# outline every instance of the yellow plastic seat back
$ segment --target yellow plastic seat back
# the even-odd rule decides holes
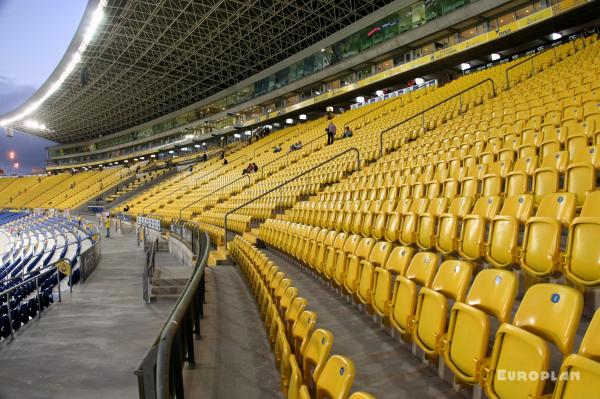
[[[327,361],[317,381],[317,386],[316,399],[347,399],[354,380],[355,374],[355,368],[353,363],[349,358],[338,355],[332,355]]]
[[[301,313],[303,312],[306,307],[308,303],[306,298],[300,297],[296,297],[292,302],[289,308],[285,314],[286,328],[288,337],[292,337],[292,330],[293,326]]]
[[[511,324],[502,324],[498,329],[486,378],[485,388],[488,396],[504,398],[518,398],[539,397],[543,392],[546,380],[541,378],[520,378],[517,376],[540,375],[549,370],[550,352],[547,341],[552,342],[564,355],[571,351],[575,334],[581,314],[583,305],[582,295],[575,289],[563,285],[545,284],[535,284],[527,290]]]
[[[292,330],[294,353],[300,356],[302,352],[301,349],[303,344],[307,340],[315,325],[317,320],[317,315],[315,312],[304,310],[299,316],[297,321],[294,324]]]
[[[384,266],[385,269],[392,273],[397,274],[403,275],[406,271],[410,263],[415,252],[415,250],[413,247],[403,246],[399,246],[393,248]]]
[[[368,393],[364,392],[356,392],[351,395],[350,395],[349,399],[374,399],[376,398],[372,395]]]
[[[288,383],[287,395],[286,399],[300,399],[300,389],[302,385],[302,374],[294,356],[290,354],[289,359],[290,371],[290,375]]]
[[[486,228],[488,220],[497,214],[501,205],[501,201],[500,197],[480,197],[476,202],[471,213],[467,215],[463,218],[463,222],[460,234],[460,241],[458,247],[458,251],[461,256],[468,260],[477,260],[482,254]]]
[[[588,327],[581,344],[578,353],[570,355],[565,359],[561,367],[558,380],[552,399],[576,399],[592,397],[600,392],[600,309],[597,310]]]
[[[508,322],[518,289],[518,280],[512,271],[500,269],[486,269],[479,272],[475,277],[464,303],[456,302],[453,306],[451,311],[447,334],[443,344],[445,362],[458,378],[467,383],[474,384],[479,380],[479,369],[487,354],[490,332],[490,324],[488,315],[492,315],[501,322]]]
[[[310,388],[309,390],[313,391],[317,380],[321,372],[330,353],[333,343],[333,335],[330,331],[323,329],[315,329],[309,340],[307,340],[301,349],[303,361],[303,368],[304,384]]]
[[[586,198],[579,217],[575,218],[570,225],[568,239],[567,248],[563,267],[563,271],[567,278],[576,283],[583,286],[592,287],[600,285],[600,269],[598,268],[597,261],[600,257],[600,248],[596,238],[600,236],[600,192],[596,191],[589,194]]]

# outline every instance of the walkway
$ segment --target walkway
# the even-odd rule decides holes
[[[85,284],[75,285],[72,296],[63,290],[63,303],[54,302],[42,315],[41,319],[32,320],[17,332],[14,341],[0,343],[0,398],[108,398],[138,398],[137,381],[133,372],[170,311],[173,302],[161,302],[147,306],[142,301],[142,275],[145,257],[143,249],[137,247],[134,234],[122,235],[111,231],[111,238],[102,240],[102,258],[99,266]]]
[[[356,365],[356,376],[352,391],[363,390],[372,394],[378,399],[395,398],[463,398],[438,376],[436,371],[413,355],[410,351],[376,324],[366,315],[308,273],[290,262],[271,248],[264,248],[263,250],[293,282],[294,286],[298,288],[299,294],[308,300],[308,309],[316,312],[318,316],[317,326],[333,331],[334,339],[332,354],[340,354],[350,357]]]

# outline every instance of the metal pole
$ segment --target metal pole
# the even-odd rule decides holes
[[[61,301],[61,296],[60,279],[60,273],[57,268],[56,273],[57,284],[58,292],[58,299],[60,303]]]
[[[9,326],[10,331],[11,339],[14,339],[14,334],[13,330],[12,319],[10,303],[10,299],[9,292],[7,292],[6,295],[6,301],[8,314]]]
[[[36,284],[36,294],[38,305],[38,318],[41,318],[41,301],[39,287],[39,275],[37,275],[35,280]]]

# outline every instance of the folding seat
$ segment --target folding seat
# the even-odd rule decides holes
[[[533,208],[533,197],[530,193],[506,198],[499,213],[491,219],[487,243],[485,246],[486,258],[490,263],[496,267],[507,267],[513,265],[518,259],[518,255],[517,246],[521,228],[531,215]]]
[[[360,240],[353,253],[347,255],[347,259],[348,259],[345,270],[342,277],[342,285],[346,292],[353,294],[356,292],[357,287],[360,276],[361,266],[362,262],[369,258],[376,242],[373,238],[365,237]]]
[[[318,242],[317,245],[317,252],[316,252],[314,268],[319,274],[323,274],[327,264],[328,259],[328,255],[334,242],[338,236],[335,230],[329,230],[325,236],[323,242]],[[346,237],[345,236],[345,233],[338,233],[340,234],[344,234],[342,237]]]
[[[481,179],[482,183],[481,196],[497,196],[501,195],[503,191],[504,179],[506,178],[512,167],[512,161],[497,161],[489,166],[486,174]]]
[[[530,181],[537,166],[537,157],[528,156],[528,157],[517,159],[512,169],[508,174],[506,178],[506,187],[505,192],[507,196],[529,193],[530,187]]]
[[[470,211],[473,204],[473,198],[469,197],[457,197],[452,202],[446,213],[439,215],[437,219],[437,225],[434,230],[434,235],[431,239],[438,251],[445,255],[448,255],[456,251],[458,237],[459,227],[463,217]],[[421,239],[420,234],[417,240],[417,245],[423,249],[430,249],[425,247],[427,240]]]
[[[335,249],[335,259],[333,264],[330,269],[329,256],[325,274],[334,284],[341,287],[344,283],[344,279],[347,269],[350,255],[354,253],[362,237],[358,235],[348,235],[343,241],[343,245],[339,248]]]
[[[451,309],[447,332],[441,339],[441,349],[444,355],[445,363],[459,380],[469,384],[474,384],[479,381],[480,369],[487,355],[490,336],[490,321],[489,316],[493,316],[502,323],[508,322],[518,289],[518,280],[512,271],[498,269],[485,269],[477,273],[464,302],[459,301],[455,302]]]
[[[370,206],[366,211],[362,212],[359,218],[355,217],[353,224],[359,223],[358,224],[357,234],[360,234],[364,237],[370,237],[372,232],[373,226],[378,213],[381,209],[385,201],[379,200],[375,200],[370,202]],[[353,231],[355,230],[353,227]]]
[[[480,180],[487,173],[488,164],[483,164],[474,164],[467,168],[466,173],[461,182],[461,188],[460,192],[461,196],[468,196],[475,197],[479,196],[479,184]]]
[[[356,298],[359,303],[366,304],[370,304],[371,302],[375,272],[376,268],[383,268],[387,261],[392,250],[392,244],[385,242],[377,242],[374,246],[368,258],[360,261],[359,268],[358,279],[357,277],[358,286],[355,293]]]
[[[570,193],[547,194],[540,203],[535,216],[528,219],[526,223],[521,254],[521,268],[529,274],[539,277],[547,277],[560,270],[561,237],[564,228],[568,227],[575,214],[576,206],[576,199],[574,194]]]
[[[349,358],[338,355],[332,355],[327,361],[317,381],[316,388],[316,394],[315,399],[347,399],[354,380],[355,374],[355,368],[353,363]]]
[[[415,251],[415,248],[399,246],[392,249],[388,258],[383,267],[376,267],[374,271],[373,286],[373,296],[371,302],[374,312],[383,318],[389,317],[389,308],[392,295],[393,283],[394,276],[399,275],[404,275],[410,263]]]
[[[577,290],[563,285],[541,283],[531,286],[526,292],[514,317],[512,324],[504,323],[497,330],[490,360],[482,369],[482,377],[485,393],[492,398],[525,398],[540,397],[544,391],[546,379],[541,377],[543,373],[549,374],[550,351],[548,341],[552,343],[563,355],[570,354],[583,306],[583,297]]]
[[[594,287],[600,285],[600,272],[597,261],[600,257],[600,247],[596,241],[600,235],[600,191],[594,191],[586,196],[580,215],[574,219],[570,224],[566,250],[563,261],[563,272],[568,279],[577,284],[586,287]]]
[[[484,244],[486,231],[489,220],[497,214],[501,205],[501,201],[500,197],[480,197],[475,203],[471,213],[467,214],[463,219],[458,242],[457,249],[460,256],[468,260],[474,261],[479,259],[484,253]]]
[[[381,207],[375,213],[373,216],[373,222],[371,228],[371,235],[376,239],[380,239],[384,237],[387,221],[388,215],[394,211],[396,207],[397,203],[395,199],[382,201]]]
[[[309,234],[303,238],[301,253],[299,259],[305,264],[309,265],[309,257],[312,243],[316,240],[322,230],[320,227],[312,227]]]
[[[285,314],[285,325],[287,336],[290,342],[293,342],[293,337],[292,333],[294,324],[295,324],[299,317],[306,307],[308,302],[305,298],[301,297],[296,297],[292,302]]]
[[[597,179],[597,170],[600,169],[600,146],[590,146],[579,150],[574,156],[572,161],[567,167],[565,174],[565,191],[575,193],[577,197],[577,206],[582,207],[586,195],[596,189]]]
[[[559,377],[551,399],[576,399],[585,398],[600,392],[600,310],[596,310],[583,338],[578,353],[567,356],[563,362],[559,373]]]
[[[280,299],[278,308],[281,318],[285,320],[285,315],[287,311],[290,307],[293,301],[297,298],[298,294],[298,290],[296,287],[290,286],[284,292]]]
[[[301,359],[302,357],[301,347],[308,338],[313,330],[317,320],[317,314],[314,312],[306,310],[302,311],[293,325],[292,330],[292,343],[293,351],[296,356]]]
[[[407,199],[402,199],[397,202],[396,210],[393,212],[388,214],[387,223],[385,229],[384,238],[389,242],[395,242],[398,240],[402,225],[402,221],[405,214],[411,209],[413,205],[413,200]],[[379,221],[376,222],[376,227],[380,225]],[[416,203],[418,201],[414,201]]]
[[[544,158],[540,167],[535,170],[533,177],[533,185],[532,190],[534,194],[535,203],[538,204],[545,195],[559,191],[560,178],[561,174],[565,172],[568,163],[569,155],[566,151],[561,151],[554,154],[549,155]]]
[[[303,382],[309,389],[309,391],[314,392],[316,383],[324,366],[326,361],[329,356],[333,343],[333,335],[329,330],[321,329],[316,329],[311,335],[309,340],[307,340],[301,349],[303,362],[302,363],[302,374],[304,378]]]
[[[452,300],[456,303],[463,302],[470,282],[474,266],[469,262],[457,260],[445,260],[440,266],[430,287],[424,287],[420,289],[413,324],[413,340],[429,357],[437,357],[441,352],[441,340],[446,331],[446,325],[448,314],[448,301]]]
[[[399,275],[395,278],[392,298],[391,302],[387,308],[389,309],[389,319],[392,326],[406,339],[410,338],[412,331],[414,314],[416,307],[417,299],[418,285],[426,287],[430,287],[438,267],[441,258],[438,254],[427,252],[421,252],[414,255],[404,275]]]
[[[426,212],[428,206],[430,201],[426,198],[418,198],[413,201],[409,210],[403,217],[402,220],[397,237],[399,242],[405,245],[412,245],[415,241],[415,234],[418,222],[419,215]],[[388,231],[390,227],[388,223]]]
[[[286,394],[286,399],[300,399],[300,389],[302,385],[302,381],[303,379],[302,374],[294,356],[288,356],[290,373],[289,378],[286,384],[282,384],[284,389],[287,384],[287,390],[285,389],[282,391]]]
[[[307,264],[313,269],[315,269],[316,260],[318,249],[318,244],[323,244],[326,236],[330,233],[330,230],[325,229],[321,229],[315,239],[310,242],[309,252],[308,255]]]
[[[448,198],[435,198],[430,201],[425,213],[418,215],[417,224],[414,241],[421,249],[431,249],[435,244],[437,225],[437,218],[446,211],[449,202]]]
[[[537,156],[537,150],[541,145],[543,139],[543,135],[539,131],[533,130],[524,130],[521,137],[521,143],[518,149],[518,157],[520,158],[530,156]]]

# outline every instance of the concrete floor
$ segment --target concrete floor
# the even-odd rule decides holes
[[[361,390],[373,394],[377,399],[424,398],[463,398],[463,396],[440,378],[432,367],[421,361],[399,342],[376,324],[366,315],[306,271],[291,263],[277,252],[268,248],[262,249],[293,282],[299,291],[299,295],[308,299],[308,309],[316,312],[318,316],[317,327],[330,330],[334,336],[332,354],[338,354],[350,357],[355,364],[356,374],[352,392]]]

